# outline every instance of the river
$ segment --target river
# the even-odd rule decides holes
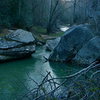
[[[33,54],[32,57],[31,57],[27,59],[20,60],[9,62],[4,63],[0,64],[0,100],[17,100],[15,99],[17,95],[23,94],[27,91],[26,87],[27,85],[27,88],[31,88],[34,87],[33,82],[29,80],[29,79],[28,75],[36,81],[40,83],[43,78],[43,74],[45,76],[47,73],[47,71],[51,72],[52,76],[55,77],[60,77],[72,74],[80,70],[81,68],[81,67],[73,65],[61,63],[57,63],[56,61],[56,63],[52,62],[53,63],[45,62],[45,59],[42,57],[44,56],[48,57],[50,53],[51,52],[46,52],[44,48],[45,47],[37,47],[36,53]]]

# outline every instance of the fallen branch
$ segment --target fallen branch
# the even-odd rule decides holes
[[[57,92],[60,90],[62,90],[63,94],[64,93],[62,87],[64,87],[66,91],[66,93],[64,97],[63,98],[65,99],[59,99],[62,100],[70,100],[70,98],[74,98],[74,99],[79,96],[80,98],[80,100],[84,100],[84,98],[90,98],[95,97],[96,92],[99,96],[98,88],[96,84],[99,84],[95,82],[95,79],[94,81],[90,79],[93,77],[93,76],[100,72],[100,70],[97,69],[100,68],[100,63],[97,61],[96,61],[86,68],[85,68],[74,74],[67,76],[59,78],[53,78],[50,72],[47,72],[47,74],[43,79],[40,85],[38,83],[37,88],[31,90],[23,96],[23,99],[26,95],[26,97],[31,94],[34,97],[30,100],[42,100],[40,99],[43,98],[45,99],[42,99],[43,100],[48,98],[49,96],[50,100],[53,100],[53,96],[54,98],[58,98],[57,95],[54,94],[59,93],[60,97],[61,96],[61,92]],[[92,95],[90,95],[90,89],[89,91],[90,87],[89,89],[87,84],[86,86],[87,82],[91,87],[92,85],[94,86],[90,88],[94,88],[93,87],[97,89],[97,90],[94,91]],[[93,70],[94,70],[94,69],[98,71],[93,72],[92,75],[91,75],[87,77],[86,77],[89,72]],[[58,81],[56,80],[62,80],[62,82],[60,84],[56,82]],[[37,84],[35,81],[33,81],[34,80],[30,78],[30,79]],[[48,89],[47,90],[46,86],[49,86],[47,87],[51,89]],[[76,91],[74,88],[77,88]],[[36,90],[33,92],[31,91]],[[78,91],[77,90],[80,90],[80,92]],[[72,89],[71,91],[69,90]],[[52,99],[51,97],[52,94]]]

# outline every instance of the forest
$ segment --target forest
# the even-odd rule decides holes
[[[7,27],[8,28],[24,28],[29,30],[34,26],[40,26],[46,29],[48,33],[54,31],[58,28],[59,28],[59,25],[64,25],[62,24],[68,25],[66,24],[73,26],[71,25],[78,24],[83,24],[88,23],[92,25],[94,25],[96,30],[99,31],[100,26],[99,25],[100,18],[99,14],[100,8],[100,1],[98,0],[91,0],[93,1],[87,0],[28,0],[30,1],[22,0],[2,0],[4,1],[0,1],[0,8],[1,6],[0,13],[0,23],[1,29],[3,26],[3,28]]]
[[[0,74],[1,72],[0,81],[0,100],[100,100],[100,0],[0,0]]]

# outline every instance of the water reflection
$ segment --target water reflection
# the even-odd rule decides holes
[[[73,67],[72,65],[68,65],[61,63],[50,63],[48,62],[44,63],[43,55],[48,56],[49,56],[49,52],[45,52],[44,48],[40,47],[41,48],[37,48],[37,52],[34,54],[33,55],[31,58],[17,61],[9,62],[1,64],[0,65],[0,100],[14,100],[16,98],[16,94],[18,97],[18,95],[23,94],[29,89],[33,88],[35,86],[31,80],[30,82],[28,75],[27,77],[27,73],[28,73],[30,77],[34,79],[35,81],[40,82],[47,73],[47,71],[50,72],[53,77],[59,77],[67,75],[77,71],[78,69],[79,71],[79,67],[75,67],[75,66]],[[26,87],[27,85],[27,89]]]
[[[0,100],[14,100],[13,97],[15,94],[21,94],[26,91],[25,87],[23,87],[24,82],[26,82],[23,80],[26,80],[26,73],[30,72],[32,69],[33,73],[34,71],[35,66],[33,66],[35,62],[35,58],[33,62],[32,58],[29,59],[26,59],[18,61],[11,62],[3,64],[0,64],[0,75],[1,73],[0,78]]]
[[[46,55],[46,56],[50,53],[46,53],[44,49],[38,48],[37,52],[34,54],[33,55],[31,58],[17,61],[9,62],[1,64],[0,65],[0,75],[1,73],[0,78],[0,100],[13,100],[17,97],[14,95],[18,95],[23,94],[27,91],[27,89],[28,88],[29,89],[34,87],[34,85],[32,81],[29,81],[29,77],[27,76],[27,72],[28,73],[30,77],[34,79],[35,81],[40,82],[42,81],[43,77],[42,75],[46,76],[45,75],[48,73],[45,71],[50,71],[53,77],[56,77],[55,73],[53,72],[51,66],[50,68],[48,61],[47,63],[43,63],[43,57],[41,56]],[[26,85],[28,87],[26,88]]]
[[[57,77],[61,77],[70,75],[71,74],[75,73],[80,70],[82,69],[82,68],[78,66],[73,64],[69,64],[57,62],[49,62],[50,66],[55,74],[56,74]]]

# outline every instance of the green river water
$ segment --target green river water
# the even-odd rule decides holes
[[[48,57],[50,53],[45,51],[44,48],[45,47],[38,47],[36,51],[37,52],[33,54],[32,57],[31,57],[27,59],[20,60],[9,62],[4,63],[0,64],[0,100],[16,100],[17,95],[19,95],[24,94],[27,90],[26,88],[25,90],[26,85],[28,89],[31,88],[35,87],[34,86],[33,82],[29,80],[29,77],[27,75],[28,72],[28,75],[36,81],[38,82],[42,82],[41,81],[43,77],[42,75],[46,75],[48,70],[49,71],[50,71],[53,77],[60,77],[72,74],[80,70],[81,68],[78,66],[61,63],[53,63],[55,62],[50,63],[48,62],[44,63],[45,59],[44,61],[43,55],[44,56]]]

